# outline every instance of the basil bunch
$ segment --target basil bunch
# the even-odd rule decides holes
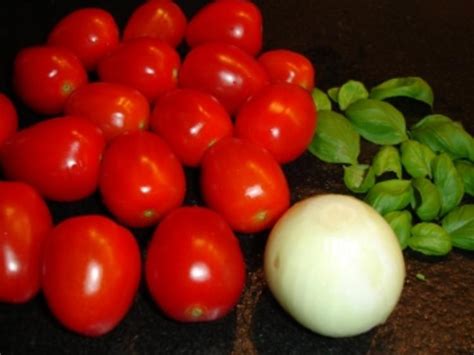
[[[394,231],[402,249],[406,247],[427,255],[445,255],[454,247],[470,250],[474,250],[474,205],[461,205],[464,195],[474,196],[474,139],[461,124],[444,115],[432,114],[422,118],[409,130],[402,112],[383,99],[402,96],[414,99],[433,107],[434,95],[428,83],[419,77],[403,77],[388,80],[368,90],[362,82],[350,80],[339,87],[331,88],[325,93],[319,89],[314,89],[313,98],[318,109],[318,127],[308,150],[317,157],[325,162],[343,164],[343,179],[347,188],[355,194],[365,194],[364,199],[383,215]],[[361,137],[367,141],[381,146],[369,164],[359,162]]]

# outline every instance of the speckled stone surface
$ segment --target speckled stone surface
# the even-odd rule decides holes
[[[261,269],[263,250],[268,232],[255,235],[239,235],[248,270],[246,289],[239,304],[231,314],[217,322],[205,324],[180,324],[167,319],[156,308],[142,283],[130,312],[115,330],[100,338],[81,337],[62,328],[50,314],[41,295],[25,305],[0,304],[0,354],[231,354],[474,354],[474,257],[472,253],[454,251],[446,258],[430,259],[406,251],[407,278],[400,302],[386,323],[360,336],[340,339],[326,338],[307,331],[290,318],[278,305],[266,287]],[[317,67],[317,85],[324,90],[341,84],[349,79],[361,80],[369,87],[392,77],[418,75],[428,81],[435,93],[434,112],[444,114],[463,123],[470,133],[474,133],[474,2],[470,0],[430,0],[302,1],[256,1],[262,11],[264,22],[264,49],[287,48],[306,54]],[[109,10],[121,27],[140,1],[101,1],[17,0],[0,3],[0,38],[2,45],[0,60],[0,90],[11,93],[11,66],[15,54],[21,47],[42,43],[54,23],[67,13],[79,7],[96,6]],[[326,165],[307,153],[284,168],[291,186],[293,202],[314,194],[329,192],[347,193],[342,182],[342,167]],[[66,204],[49,202],[56,222],[79,213],[107,213],[95,194],[84,201]],[[406,115],[409,125],[429,112],[424,105],[398,99],[395,103]],[[199,170],[187,170],[188,186],[187,203],[199,203],[198,181]],[[40,119],[18,103],[22,128]],[[206,1],[178,1],[189,17]],[[144,252],[152,229],[133,230]],[[368,144],[363,146],[362,160],[369,160],[376,148]],[[415,276],[419,273],[425,276],[424,282]]]

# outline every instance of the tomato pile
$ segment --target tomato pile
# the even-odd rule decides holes
[[[41,290],[52,313],[66,328],[83,335],[96,336],[109,332],[121,321],[131,306],[142,275],[156,304],[169,318],[184,322],[211,321],[227,315],[238,302],[245,283],[245,263],[236,233],[256,233],[269,229],[290,206],[290,190],[281,166],[296,159],[306,150],[316,128],[317,116],[311,93],[314,87],[315,69],[302,54],[283,49],[262,51],[263,27],[261,11],[249,0],[222,0],[208,3],[189,19],[175,2],[164,0],[149,0],[136,8],[123,28],[119,28],[112,14],[100,8],[83,8],[69,13],[52,28],[46,42],[20,50],[13,65],[13,84],[17,97],[34,112],[46,118],[19,131],[16,110],[9,97],[0,94],[0,163],[5,181],[0,181],[0,301],[18,303],[30,301]],[[79,201],[98,192],[110,216],[91,214],[67,218],[54,225],[46,202]],[[187,189],[186,168],[199,170],[201,205],[185,206],[184,200]],[[155,227],[143,260],[136,240],[129,228]]]

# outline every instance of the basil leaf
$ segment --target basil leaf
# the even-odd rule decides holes
[[[356,164],[358,156],[360,152],[360,137],[351,124],[344,116],[333,111],[320,111],[318,114],[318,127],[308,148],[311,153],[323,161],[330,163],[335,163]]]
[[[381,100],[392,97],[402,96],[407,97],[424,102],[425,103],[432,107],[433,105],[434,97],[432,89],[426,81],[419,77],[402,77],[398,78],[394,78],[386,81],[372,88],[370,92],[370,98]]]
[[[461,160],[455,162],[455,166],[464,183],[464,187],[465,193],[474,196],[474,164],[471,163],[467,161]]]
[[[422,221],[430,221],[436,218],[439,214],[441,207],[441,197],[436,186],[429,180],[425,178],[417,178],[412,180],[412,185],[414,188],[415,197],[416,196],[420,198],[415,198],[415,202],[412,207],[414,208],[417,215]]]
[[[426,255],[442,256],[448,254],[452,248],[452,243],[451,238],[447,231],[437,224],[423,222],[414,226],[411,231],[412,236],[408,239],[408,245],[411,249]]]
[[[408,206],[412,202],[413,196],[413,189],[409,180],[401,180],[395,179],[393,180],[388,180],[377,183],[370,189],[365,199],[368,203],[376,209],[379,213],[383,215],[389,212],[401,210]]]
[[[462,249],[474,251],[474,205],[472,204],[460,206],[453,210],[443,218],[442,223],[443,228],[450,234],[454,246]]]
[[[359,81],[349,80],[340,87],[337,95],[339,107],[343,112],[347,107],[353,103],[361,99],[367,99],[369,94],[363,83]]]
[[[361,99],[350,105],[347,109],[345,113],[361,136],[372,143],[383,145],[395,145],[407,139],[405,119],[401,112],[397,110],[394,106],[388,103],[381,101],[369,99]]]
[[[332,100],[336,103],[338,103],[338,97],[339,87],[333,87],[328,90],[327,93],[331,100]]]
[[[312,92],[312,97],[316,107],[317,111],[330,110],[332,109],[332,105],[330,100],[328,96],[321,90],[317,88],[314,88]]]
[[[402,179],[402,168],[400,160],[400,156],[398,151],[395,147],[391,146],[382,146],[379,150],[373,159],[373,163],[372,163],[375,175],[379,176],[387,172],[394,172],[398,179]]]
[[[448,154],[454,159],[468,159],[474,162],[474,141],[472,137],[463,127],[459,122],[452,121],[449,117],[441,115],[429,115],[424,118],[413,127],[410,133],[412,138],[430,147],[435,152],[443,152]]]
[[[366,193],[375,183],[375,175],[373,170],[371,166],[363,164],[356,164],[356,165],[347,166],[349,167],[344,166],[344,182],[347,188],[353,192],[358,193]]]
[[[430,148],[423,144],[413,140],[407,140],[402,143],[400,148],[401,154],[401,162],[406,171],[414,178],[426,177],[427,176],[431,178],[431,163],[436,155]]]
[[[408,246],[408,240],[411,235],[412,221],[412,216],[410,212],[406,210],[402,211],[396,211],[390,212],[384,215],[385,220],[387,221],[396,235],[402,250]]]
[[[443,153],[433,159],[432,164],[433,180],[440,194],[441,200],[441,207],[440,216],[444,215],[456,207],[462,199],[464,194],[464,184],[462,179],[455,167],[450,157],[447,154]]]

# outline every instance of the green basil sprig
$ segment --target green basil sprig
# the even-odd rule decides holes
[[[314,88],[312,92],[312,97],[316,107],[317,111],[331,110],[332,109],[332,105],[330,100],[328,96],[321,90],[317,88]]]
[[[474,164],[471,163],[467,161],[461,160],[457,161],[455,161],[455,166],[464,183],[464,187],[465,193],[474,196]]]
[[[400,155],[398,149],[393,146],[382,146],[376,154],[373,159],[373,163],[372,163],[375,175],[375,176],[379,176],[385,173],[390,172],[394,172],[398,179],[402,179],[402,168],[400,159]]]
[[[429,180],[425,178],[418,178],[412,180],[412,185],[414,189],[415,196],[417,196],[420,198],[415,198],[412,207],[414,208],[417,215],[422,221],[431,221],[438,217],[439,213],[441,209],[441,197],[436,186]]]
[[[383,145],[393,145],[398,144],[407,139],[406,126],[405,119],[402,113],[392,105],[386,102],[370,99],[362,99],[355,102],[348,107],[345,113],[348,118],[362,137],[373,143]]]
[[[443,153],[434,158],[432,162],[432,168],[434,184],[435,184],[440,194],[441,200],[441,206],[440,215],[443,216],[457,206],[462,200],[464,193],[464,184],[462,179],[454,165],[450,157],[447,154]]]
[[[350,80],[345,83],[338,89],[337,96],[337,101],[339,105],[340,110],[345,111],[348,106],[357,101],[361,99],[368,99],[369,94],[365,86],[361,81]]]
[[[431,170],[431,163],[436,155],[430,148],[423,144],[417,141],[411,140],[407,140],[402,143],[400,148],[401,156],[401,162],[406,171],[414,178],[428,177],[430,178],[432,177]]]
[[[355,164],[357,165],[344,166],[344,182],[347,188],[353,192],[358,193],[366,193],[375,183],[375,176],[373,168],[369,165],[363,164]]]
[[[426,255],[441,256],[448,254],[452,248],[452,244],[451,237],[445,229],[434,223],[421,222],[415,225],[411,231],[412,236],[408,239],[408,245],[411,249]]]
[[[413,198],[413,190],[410,180],[402,180],[394,179],[392,180],[388,180],[376,183],[369,191],[366,196],[365,200],[381,214],[383,215],[389,212],[402,210],[412,202]]]
[[[360,150],[360,136],[347,119],[342,115],[333,111],[320,111],[318,114],[318,127],[314,136],[308,148],[310,152],[320,159],[326,162],[331,163],[356,164]]]
[[[469,204],[460,206],[453,210],[443,218],[442,223],[443,228],[450,234],[454,246],[462,249],[474,251],[474,204]]]
[[[402,96],[407,97],[424,102],[425,103],[432,107],[434,101],[434,97],[432,89],[426,81],[419,77],[402,77],[398,78],[395,78],[385,81],[371,89],[369,98],[381,100],[388,98]]]
[[[402,211],[396,211],[390,212],[384,215],[385,220],[387,221],[396,235],[402,250],[408,246],[408,240],[411,235],[412,223],[412,214],[407,210]]]

